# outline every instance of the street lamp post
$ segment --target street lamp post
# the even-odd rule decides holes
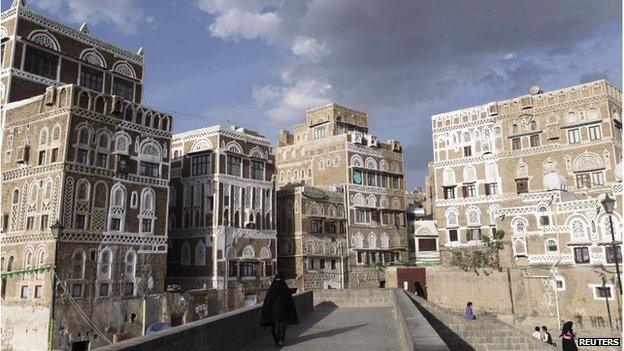
[[[620,274],[619,261],[621,257],[621,250],[619,254],[616,246],[614,231],[612,219],[612,215],[615,205],[615,199],[611,198],[608,194],[605,194],[605,198],[601,202],[602,205],[609,218],[609,223],[612,241],[612,247],[615,264],[619,294],[622,295],[622,289],[621,278]]]
[[[53,349],[54,329],[55,300],[56,290],[56,271],[58,256],[58,240],[63,227],[57,219],[56,222],[51,225],[50,228],[54,242],[55,247],[54,254],[54,260],[52,270],[52,280],[51,303],[50,308],[49,345],[49,349],[52,350]]]

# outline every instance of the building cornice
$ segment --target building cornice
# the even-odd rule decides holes
[[[114,56],[127,60],[138,65],[143,65],[144,60],[143,56],[125,50],[111,44],[95,38],[78,30],[45,17],[22,6],[18,6],[10,9],[2,13],[0,21],[5,22],[17,16],[22,17],[46,28],[85,44],[110,53]]]

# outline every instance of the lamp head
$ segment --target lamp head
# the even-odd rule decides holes
[[[612,214],[615,206],[615,199],[610,197],[608,194],[605,194],[605,196],[601,203],[606,213],[611,214]]]

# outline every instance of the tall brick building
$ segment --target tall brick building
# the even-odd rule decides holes
[[[279,216],[278,221],[291,221],[292,225],[278,226],[280,242],[291,249],[288,253],[282,251],[281,256],[286,259],[304,260],[303,269],[313,272],[333,269],[325,257],[325,267],[320,266],[318,255],[324,255],[327,241],[347,240],[348,250],[346,286],[353,288],[379,286],[382,275],[376,267],[386,265],[399,260],[408,260],[408,248],[405,215],[405,185],[402,150],[400,143],[394,139],[383,143],[369,133],[367,116],[364,112],[332,104],[306,111],[306,123],[295,126],[292,133],[280,131],[279,144],[275,151],[277,182],[280,188],[306,184],[303,194],[315,192],[312,188],[318,188],[320,193],[330,191],[343,198],[342,206],[334,207],[336,211],[344,209],[346,223],[344,233],[310,230],[315,227],[296,227],[293,223],[303,223],[302,219]],[[331,215],[329,206],[304,206],[292,198],[295,211],[284,210],[294,216],[329,216],[333,222],[341,218]],[[321,245],[302,245],[307,239],[326,242]]]
[[[616,172],[622,156],[621,91],[605,80],[601,80],[544,93],[534,86],[529,94],[511,99],[432,116],[434,159],[429,168],[442,262],[454,265],[462,252],[480,249],[483,236],[490,236],[496,229],[505,231],[505,248],[499,255],[502,266],[511,269],[513,291],[524,291],[523,301],[515,301],[517,315],[568,318],[594,318],[606,321],[605,299],[613,300],[616,294],[615,260],[621,261],[621,219],[622,183]],[[610,219],[599,203],[605,194],[616,198],[616,208],[612,217],[617,247],[612,248]],[[611,303],[612,315],[619,316],[617,303]]]
[[[22,2],[15,1],[12,7],[3,13],[0,30],[2,34],[2,154],[2,233],[0,237],[2,272],[2,348],[17,350],[47,349],[49,341],[54,349],[84,349],[143,334],[145,325],[160,318],[149,314],[160,310],[166,267],[167,233],[167,204],[169,176],[169,150],[172,116],[141,106],[141,90],[143,74],[143,55],[131,53],[92,37],[85,24],[78,30],[53,21],[27,9]]]
[[[205,287],[222,290],[227,276],[228,300],[229,309],[241,307],[243,297],[249,305],[262,300],[276,266],[276,254],[274,160],[268,140],[256,132],[233,126],[229,127],[219,125],[174,135],[172,142],[172,180],[169,198],[169,227],[170,240],[168,281],[188,289]]]

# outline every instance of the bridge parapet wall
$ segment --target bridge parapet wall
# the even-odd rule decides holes
[[[394,306],[393,289],[375,288],[377,289],[336,289],[314,290],[314,304],[315,306],[321,303],[331,303],[338,307],[361,307],[384,306]]]
[[[201,350],[237,350],[260,338],[268,333],[267,329],[260,326],[262,304],[221,314],[179,326],[147,336],[139,337],[95,349],[99,351],[113,351],[117,350],[134,351],[178,351]],[[313,293],[309,291],[293,295],[297,311],[300,318],[313,310]]]

